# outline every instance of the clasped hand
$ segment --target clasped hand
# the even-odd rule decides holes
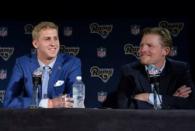
[[[70,96],[66,95],[62,95],[62,96],[57,97],[53,99],[49,99],[48,102],[48,108],[72,108],[73,106],[73,100]]]
[[[174,96],[186,98],[189,97],[190,93],[192,92],[191,88],[185,85],[182,86],[176,90],[174,94],[172,95]]]
[[[185,85],[184,85],[180,87],[174,92],[173,96],[185,98],[189,97],[190,93],[192,92],[191,87],[189,87]],[[147,102],[149,101],[149,93],[138,93],[140,94],[136,94],[133,98],[134,99]]]

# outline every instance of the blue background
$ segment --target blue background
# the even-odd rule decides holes
[[[86,85],[86,107],[101,107],[101,103],[97,99],[97,92],[100,91],[112,92],[117,88],[119,73],[119,68],[123,65],[133,61],[137,59],[134,55],[125,54],[124,47],[127,44],[131,44],[137,48],[141,39],[140,34],[132,34],[131,29],[136,25],[138,30],[141,31],[144,27],[159,26],[159,22],[165,21],[169,23],[167,27],[172,33],[174,46],[177,51],[177,55],[172,58],[188,62],[191,66],[191,70],[193,70],[192,57],[193,52],[191,40],[191,22],[190,18],[186,16],[181,17],[163,17],[159,18],[155,17],[139,17],[141,18],[135,17],[129,17],[119,18],[115,17],[109,18],[94,18],[90,17],[86,18],[68,18],[38,19],[6,19],[0,20],[0,49],[0,53],[4,53],[2,49],[8,47],[15,48],[13,53],[7,61],[0,57],[0,69],[2,74],[2,71],[7,71],[7,77],[4,79],[0,79],[0,108],[1,106],[3,97],[6,86],[11,74],[14,63],[16,58],[25,54],[32,52],[32,41],[31,34],[26,34],[25,30],[25,26],[29,24],[32,26],[36,25],[38,22],[47,20],[55,22],[59,27],[59,33],[61,44],[67,47],[75,47],[79,48],[79,52],[77,56],[81,59],[82,63],[82,68],[83,80]],[[102,69],[114,69],[113,74],[107,82],[103,82],[99,77],[92,77],[90,71],[90,67],[96,66]],[[110,25],[112,26],[112,30],[106,38],[101,37],[98,33],[91,33],[89,27],[91,23],[95,23],[101,26]],[[106,56],[102,58],[97,56],[97,49],[101,47],[106,50]],[[179,24],[184,24],[177,36],[174,36],[174,32],[177,27],[173,25]],[[72,35],[68,36],[64,35],[65,27],[71,27]],[[2,32],[7,32],[6,37],[1,34]]]

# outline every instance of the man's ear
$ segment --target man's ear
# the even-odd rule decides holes
[[[170,48],[168,47],[164,47],[163,52],[164,57],[165,56],[169,55],[170,51]]]
[[[37,49],[38,48],[37,41],[35,40],[33,40],[32,43],[35,49],[36,48]]]

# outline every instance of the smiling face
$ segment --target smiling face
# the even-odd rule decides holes
[[[49,63],[55,59],[59,51],[59,44],[60,46],[59,41],[58,32],[56,29],[52,28],[48,28],[50,27],[42,29],[38,32],[38,34],[37,38],[33,40],[33,45],[37,50],[37,55],[38,59],[40,59],[44,64],[48,64]]]
[[[140,57],[140,62],[145,65],[152,64],[153,64],[158,67],[161,67],[163,64],[165,60],[165,58],[168,54],[170,50],[170,48],[168,47],[163,46],[162,42],[164,42],[161,39],[160,35],[156,34],[145,34],[142,38],[140,45],[139,51]]]

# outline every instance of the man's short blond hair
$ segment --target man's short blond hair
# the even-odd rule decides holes
[[[38,39],[39,35],[39,33],[41,30],[51,28],[52,29],[56,29],[58,33],[58,27],[55,23],[46,21],[42,22],[41,22],[37,24],[34,28],[32,32],[32,36],[33,40],[36,39]]]
[[[153,28],[146,27],[148,28],[144,28],[142,34],[142,36],[149,34],[156,34],[160,36],[162,41],[162,46],[167,47],[168,47],[172,48],[173,44],[172,42],[172,38],[170,33],[168,29],[160,27],[151,27]]]

